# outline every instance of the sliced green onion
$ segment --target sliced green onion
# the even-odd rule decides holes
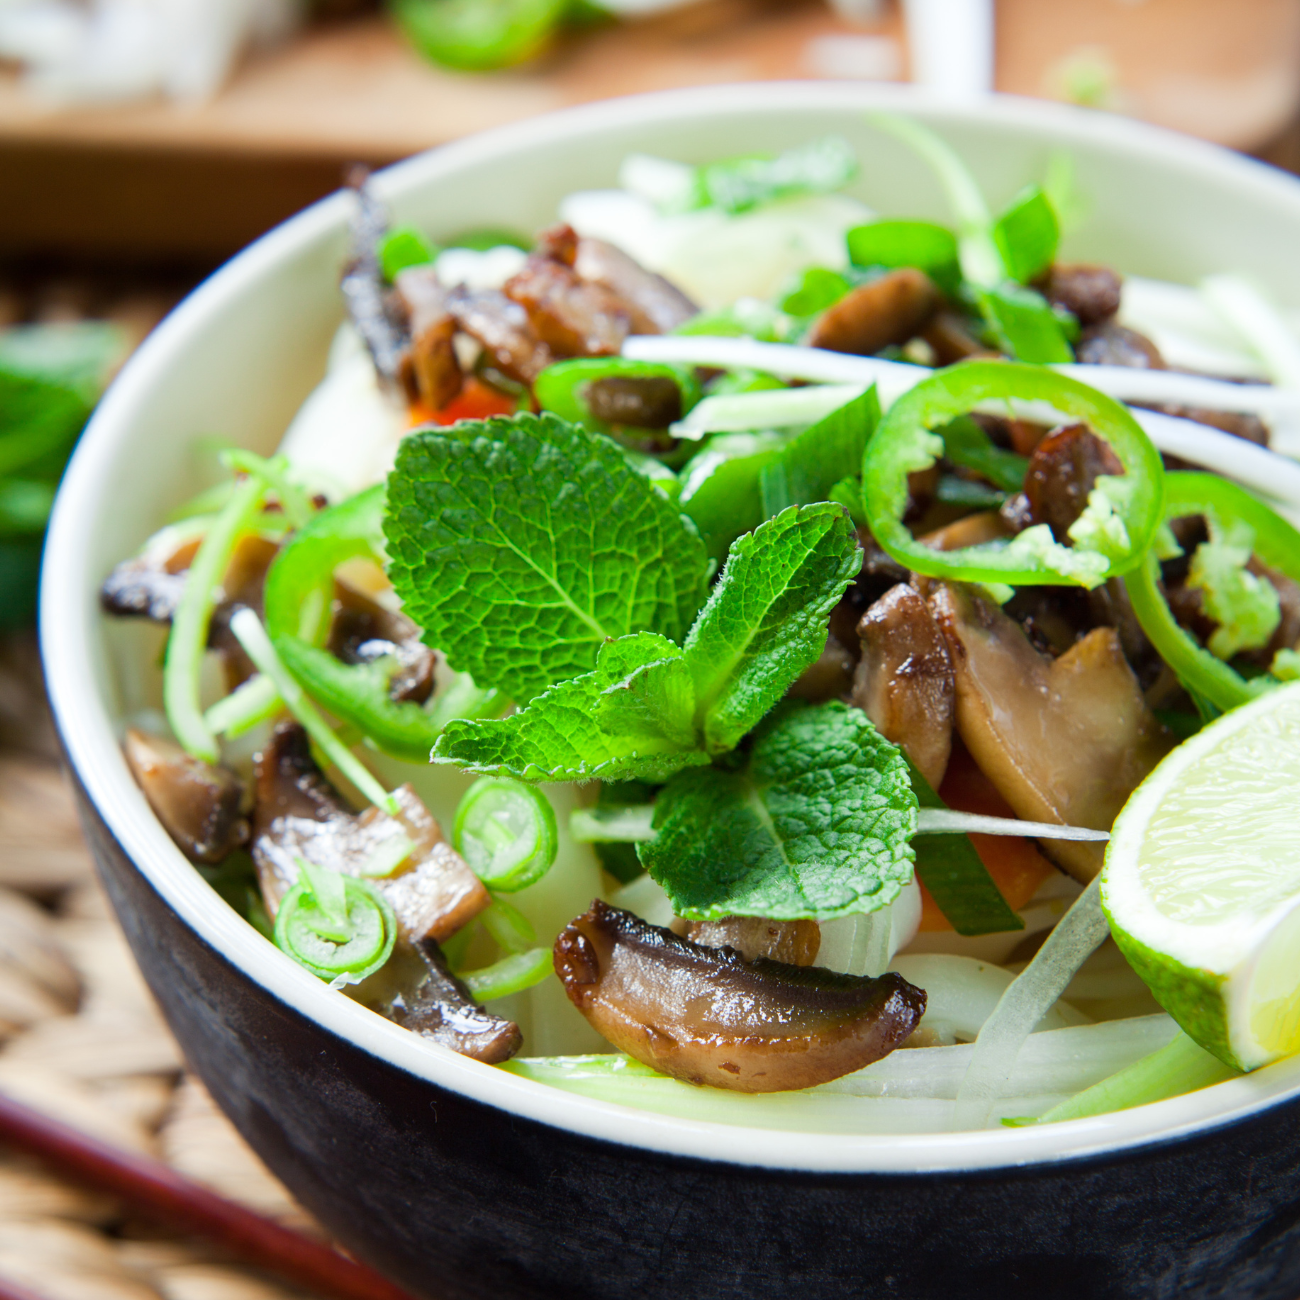
[[[217,743],[204,718],[199,695],[200,668],[207,642],[217,589],[242,534],[247,531],[258,510],[266,485],[260,477],[254,476],[242,482],[213,521],[192,561],[174,616],[166,650],[163,677],[164,704],[170,726],[179,743],[193,756],[214,764],[220,756]]]
[[[243,449],[231,449],[222,453],[221,459],[227,467],[260,478],[274,490],[285,518],[293,528],[302,528],[315,513],[306,492],[289,478],[290,465],[286,457],[278,455],[267,459]]]
[[[508,953],[522,953],[538,947],[536,929],[520,910],[501,898],[494,898],[490,906],[481,913],[478,919],[482,921],[497,944]]]
[[[439,251],[418,228],[407,225],[391,229],[379,242],[378,253],[381,271],[385,280],[392,283],[401,271],[409,267],[428,264],[434,261]]]
[[[215,703],[204,713],[204,722],[214,735],[224,735],[232,739],[244,734],[282,708],[283,703],[273,682],[259,672],[244,682],[231,693]]]
[[[547,797],[534,787],[506,777],[485,776],[473,783],[458,806],[453,831],[453,845],[480,878],[494,891],[514,892],[540,879],[550,868],[556,857],[558,839],[554,812]]]
[[[1046,1112],[1035,1122],[1052,1123],[1122,1110],[1194,1091],[1242,1074],[1204,1050],[1185,1033],[1179,1032],[1171,1042]]]
[[[850,261],[857,267],[881,266],[889,269],[913,267],[923,270],[946,294],[955,294],[961,282],[957,240],[948,228],[927,222],[908,220],[880,220],[848,230],[846,240]]]
[[[487,967],[458,974],[460,978],[477,1001],[486,1002],[518,992],[538,984],[550,974],[553,968],[552,949],[539,947],[520,953],[512,954]]]
[[[1060,227],[1057,215],[1047,194],[1037,185],[1030,185],[1020,192],[993,225],[992,236],[1011,277],[1023,283],[1033,279],[1048,268],[1054,260],[1060,236]]]
[[[969,168],[952,147],[928,128],[914,120],[888,113],[872,113],[868,120],[875,126],[911,147],[936,173],[946,192],[958,222],[961,268],[966,279],[976,285],[988,286],[996,284],[1004,278],[1007,270],[991,233],[991,216],[984,198]]]
[[[401,864],[409,858],[414,848],[410,840],[403,836],[383,841],[359,869],[359,876],[376,879],[389,877]]]
[[[399,810],[396,801],[333,731],[322,715],[280,660],[260,621],[252,610],[245,608],[238,610],[230,622],[232,631],[256,667],[273,682],[286,706],[332,763],[371,802],[395,816]]]
[[[299,858],[300,880],[282,900],[275,919],[274,940],[282,950],[322,980],[357,983],[383,966],[393,951],[397,927],[393,909],[371,884]]]
[[[491,718],[499,716],[507,703],[496,688],[478,688],[467,673],[458,673],[436,698],[430,713],[431,724],[441,731],[452,719],[470,719]]]
[[[571,837],[576,841],[585,843],[606,842],[640,842],[653,839],[655,835],[652,825],[654,808],[652,804],[599,807],[588,809],[577,809],[570,814],[569,828]]]
[[[918,813],[916,835],[970,833],[1078,841],[1103,842],[1110,840],[1110,832],[1081,827],[1018,820],[1014,818],[972,814],[939,807],[923,807]]]

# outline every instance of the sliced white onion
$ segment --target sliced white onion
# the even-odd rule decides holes
[[[721,395],[705,398],[682,419],[671,426],[670,431],[676,438],[696,440],[710,433],[738,432],[762,429],[781,429],[815,423],[864,392],[865,385],[826,384],[803,387]]]
[[[655,336],[631,336],[623,345],[623,355],[632,360],[760,370],[783,377],[862,387],[878,384],[882,403],[886,406],[932,373],[930,368],[876,358],[852,356],[811,347],[765,342],[747,338],[679,335]]]
[[[1100,904],[1100,877],[1095,878],[1047,939],[1024,972],[1010,984],[980,1032],[971,1060],[957,1095],[955,1126],[958,1130],[986,1128],[997,1100],[1005,1095],[1021,1049],[1041,1017],[1056,1002],[1085,961],[1109,935],[1109,926]]]
[[[1222,431],[1190,420],[1149,411],[1133,410],[1132,414],[1158,449],[1219,473],[1265,496],[1300,506],[1300,464],[1267,449]]]
[[[1285,415],[1294,417],[1300,414],[1300,392],[1259,384],[1239,384],[1198,375],[1183,374],[1173,371],[1106,365],[1063,364],[1051,366],[1054,370],[1119,400],[1130,402],[1168,403],[1221,411],[1248,412],[1264,416]]]
[[[1261,360],[1274,382],[1292,389],[1300,388],[1300,342],[1279,311],[1249,282],[1238,276],[1226,275],[1209,276],[1201,283],[1201,293],[1206,302]]]
[[[918,810],[917,833],[975,833],[1077,841],[1108,841],[1111,833],[1094,829],[965,813],[956,810],[923,808]]]

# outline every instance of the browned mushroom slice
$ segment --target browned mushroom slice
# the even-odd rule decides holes
[[[786,693],[791,697],[818,703],[848,695],[852,687],[855,662],[853,656],[833,633],[828,633],[825,645],[817,660],[802,672]]]
[[[348,584],[336,579],[335,586],[336,603],[326,647],[344,663],[369,663],[384,659],[395,660],[396,668],[389,682],[389,695],[394,701],[424,703],[432,693],[435,683],[436,654],[420,640],[420,629],[408,618],[399,612],[389,610]]]
[[[940,294],[933,282],[922,272],[913,268],[901,268],[855,288],[822,315],[814,326],[809,339],[811,346],[858,355],[871,355],[891,344],[902,344],[917,335],[928,323],[940,304]]]
[[[173,546],[165,533],[152,540],[140,555],[116,565],[99,592],[103,610],[120,617],[144,617],[156,622],[170,622],[185,585],[187,573],[201,539],[192,538]],[[245,605],[261,613],[265,575],[277,552],[277,543],[256,534],[247,534],[239,540],[221,583],[209,629],[208,646],[222,653],[228,686],[233,689],[253,673],[254,668],[228,626],[235,609]]]
[[[1076,360],[1081,363],[1119,366],[1132,368],[1165,369],[1165,363],[1154,343],[1143,335],[1110,321],[1084,330],[1076,347]]]
[[[998,511],[982,511],[965,516],[942,528],[922,536],[919,540],[936,550],[946,551],[987,544],[1009,536],[1012,530],[1002,518]]]
[[[123,747],[128,765],[150,805],[174,841],[193,862],[208,864],[220,862],[227,854],[247,841],[250,827],[241,812],[243,785],[233,773],[191,756],[172,741],[129,728]]]
[[[883,736],[900,746],[934,790],[939,788],[951,753],[954,701],[953,669],[945,638],[935,622],[923,597],[912,587],[900,583],[869,608],[858,627],[862,653],[855,679],[852,702],[864,710]]]
[[[617,354],[630,329],[629,315],[618,298],[602,285],[583,280],[574,268],[578,238],[569,226],[558,226],[544,233],[522,269],[504,285],[504,294],[524,309],[536,334],[556,355],[566,357]]]
[[[998,352],[985,346],[972,332],[965,318],[953,309],[941,307],[919,334],[934,352],[935,364],[942,367],[975,357],[996,357]]]
[[[820,947],[820,928],[817,922],[809,919],[778,921],[757,917],[732,916],[713,921],[683,922],[685,938],[694,943],[710,948],[730,947],[748,962],[763,958],[800,967],[813,965]]]
[[[578,240],[574,269],[583,280],[602,286],[615,295],[627,313],[633,332],[640,334],[668,333],[698,313],[698,307],[685,294],[663,277],[647,270],[619,248],[602,240],[584,237]]]
[[[529,384],[555,359],[552,352],[537,334],[524,308],[497,290],[461,290],[451,296],[449,308],[460,329],[483,347],[492,365],[504,375],[520,383]]]
[[[442,942],[490,904],[490,898],[477,876],[443,838],[440,827],[408,785],[393,792],[400,808],[396,818],[374,806],[358,814],[350,811],[312,759],[305,732],[296,723],[281,723],[257,759],[252,852],[267,909],[273,916],[281,899],[298,879],[297,857],[352,875],[361,875],[377,857],[397,854],[404,843],[411,847],[392,874],[373,882],[393,907],[401,935],[414,941],[429,938]]]
[[[1051,304],[1072,312],[1084,328],[1098,325],[1115,316],[1121,306],[1122,278],[1108,267],[1088,264],[1055,264],[1037,285]]]
[[[646,429],[665,429],[682,416],[681,391],[676,382],[665,376],[611,376],[593,381],[586,388],[586,402],[593,416],[608,423]]]
[[[523,1041],[518,1025],[478,1005],[465,985],[450,970],[438,945],[428,939],[410,945],[403,940],[394,955],[394,967],[401,973],[398,982],[406,986],[379,999],[372,1007],[399,1025],[457,1053],[490,1064],[498,1064],[515,1055]]]
[[[398,274],[393,292],[408,322],[411,344],[403,360],[401,374],[409,396],[416,396],[433,411],[441,410],[461,392],[463,377],[453,342],[457,324],[450,308],[451,292],[442,286],[430,264],[407,268]]]
[[[1123,466],[1108,444],[1094,435],[1081,423],[1055,429],[1037,445],[1025,473],[1024,490],[1033,523],[1047,523],[1057,541],[1067,543],[1069,529],[1082,513],[1099,476],[1123,474]]]
[[[1132,791],[1174,744],[1148,709],[1112,628],[1095,628],[1055,661],[1038,653],[1010,616],[966,588],[937,583],[931,595],[931,607],[948,642],[955,673],[957,729],[980,768],[1020,818],[1107,830]],[[1084,883],[1097,874],[1102,864],[1101,845],[1043,840],[1043,852]]]
[[[597,900],[558,935],[554,950],[555,967],[571,1001],[610,1044],[656,1069],[686,1081],[745,1092],[770,1092],[808,1087],[840,1077],[885,1056],[909,1036],[925,1010],[925,994],[892,972],[875,980],[762,959],[747,963],[734,949],[704,947]]]

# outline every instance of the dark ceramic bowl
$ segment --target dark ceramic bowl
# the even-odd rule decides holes
[[[553,1090],[436,1048],[362,1009],[286,958],[221,903],[168,839],[131,779],[118,746],[122,718],[153,668],[137,630],[105,624],[95,591],[114,561],[130,553],[190,491],[191,444],[216,431],[268,452],[319,375],[341,310],[336,285],[345,246],[347,200],[335,196],[268,235],[202,286],[158,329],[117,380],[81,443],[59,500],[45,558],[41,630],[50,690],[94,853],[139,962],[192,1066],[265,1162],[344,1245],[421,1297],[801,1297],[1238,1297],[1294,1298],[1300,1291],[1300,1060],[1146,1108],[1041,1128],[889,1137],[765,1131],[662,1117]],[[540,227],[567,191],[609,183],[632,148],[696,160],[792,145],[833,130],[849,136],[863,160],[859,194],[883,213],[945,217],[941,196],[923,167],[865,124],[863,110],[883,106],[911,111],[949,135],[993,198],[1002,201],[1065,146],[1094,205],[1067,252],[1185,283],[1228,267],[1263,279],[1283,301],[1300,305],[1300,183],[1219,150],[1116,119],[1021,101],[958,109],[857,85],[767,85],[667,94],[596,105],[490,133],[399,165],[378,178],[399,217],[440,233],[486,224]]]

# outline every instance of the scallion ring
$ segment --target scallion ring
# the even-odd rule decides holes
[[[391,906],[371,883],[299,859],[300,879],[281,902],[275,918],[274,938],[278,947],[320,979],[356,983],[383,967],[392,953],[398,924]]]
[[[541,878],[553,864],[557,850],[557,828],[554,812],[546,796],[530,785],[506,777],[486,776],[475,782],[462,799],[456,813],[453,831],[453,845],[484,883],[495,891],[512,892],[523,888]]]

